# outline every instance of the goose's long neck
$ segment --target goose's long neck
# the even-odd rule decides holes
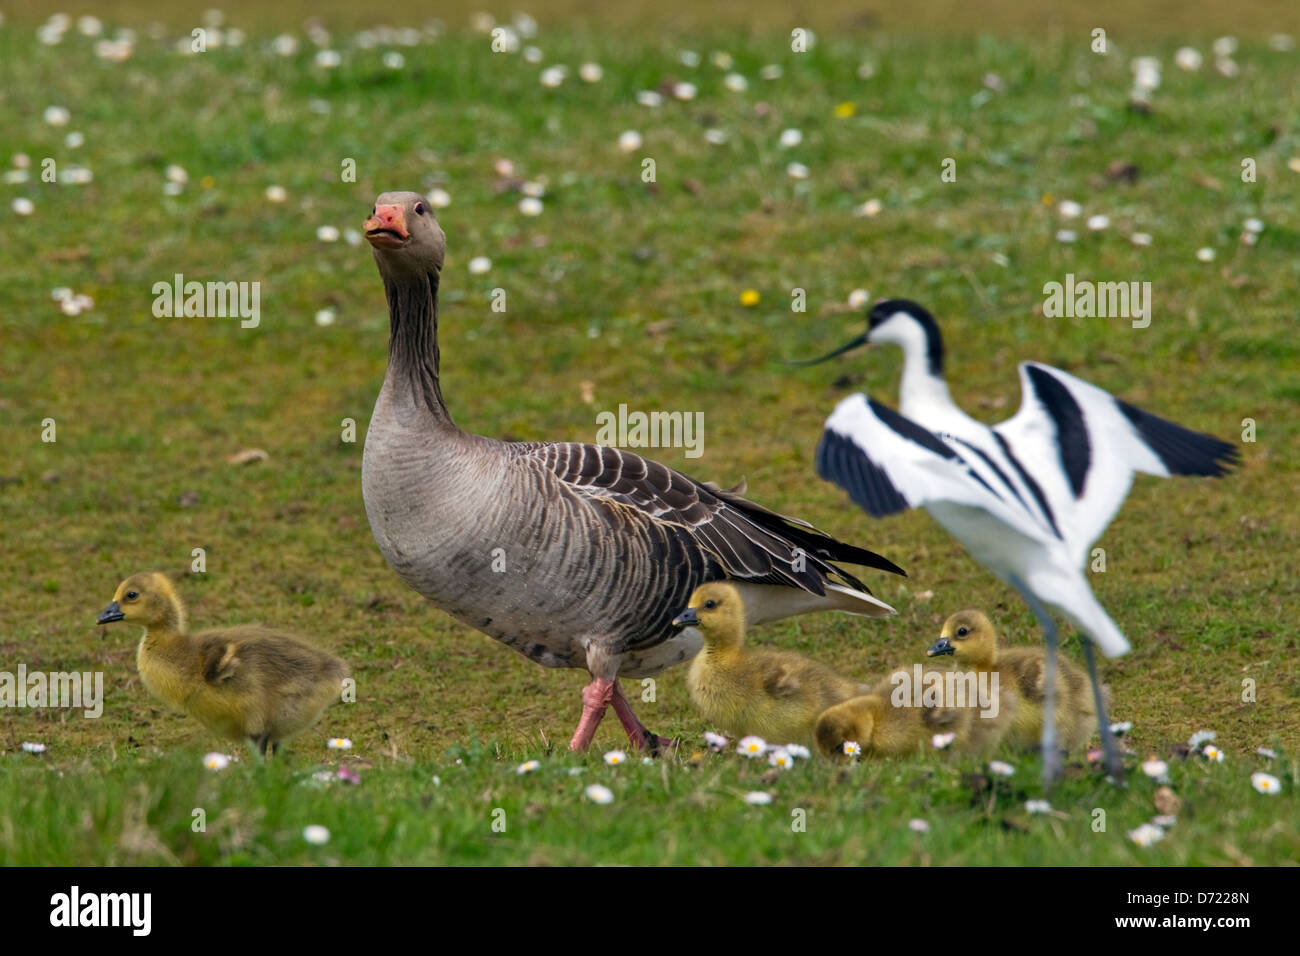
[[[439,279],[438,271],[430,271],[420,276],[383,277],[390,314],[390,329],[388,381],[399,397],[428,410],[436,423],[450,428],[454,427],[440,389],[437,299]]]

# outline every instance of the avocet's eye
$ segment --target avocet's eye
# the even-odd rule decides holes
[[[414,208],[417,215],[425,215],[426,209],[423,203],[417,203]]]
[[[716,600],[709,599],[704,605],[705,609],[711,609],[716,608],[717,604]]]

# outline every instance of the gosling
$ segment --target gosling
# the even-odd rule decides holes
[[[695,627],[702,633],[703,645],[688,671],[687,684],[693,703],[707,722],[735,736],[755,735],[775,743],[793,743],[812,746],[815,720],[827,707],[868,690],[867,686],[840,676],[826,666],[793,652],[747,649],[744,645],[746,625],[745,607],[738,589],[728,582],[712,582],[695,589],[687,608],[672,621],[678,627]]]
[[[1017,697],[1012,724],[1006,739],[1015,746],[1034,749],[1040,746],[1046,686],[1044,669],[1047,652],[1040,645],[998,649],[996,630],[986,616],[977,610],[965,610],[952,615],[943,626],[940,639],[927,650],[927,656],[952,656],[958,667],[967,667],[978,673],[999,672],[1001,682]],[[1056,697],[1055,708],[1059,745],[1068,753],[1085,745],[1099,724],[1086,675],[1062,655],[1056,655]]]
[[[235,741],[250,740],[263,756],[276,753],[281,742],[313,726],[331,703],[341,698],[343,682],[350,674],[341,658],[315,647],[295,635],[250,625],[188,633],[185,607],[168,577],[158,572],[134,574],[119,585],[110,604],[96,619],[100,625],[123,621],[145,627],[137,652],[137,665],[144,685],[154,696],[175,709],[189,714],[218,736]]]

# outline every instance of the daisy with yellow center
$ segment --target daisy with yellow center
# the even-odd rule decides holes
[[[612,803],[614,799],[614,793],[608,788],[599,784],[592,784],[585,789],[585,796],[594,803],[601,805],[606,805]]]
[[[1141,847],[1148,847],[1164,838],[1164,829],[1149,823],[1145,823],[1134,830],[1128,832],[1128,838],[1137,845]]]
[[[1168,780],[1168,764],[1164,761],[1158,759],[1153,756],[1142,764],[1140,768],[1145,775],[1159,781],[1164,782]]]
[[[1207,744],[1202,751],[1202,755],[1213,762],[1223,762],[1224,758],[1224,752],[1219,748],[1213,744]]]
[[[336,737],[328,739],[328,745],[329,749],[344,750],[348,750],[352,748],[352,742],[349,738]]]
[[[794,763],[794,758],[787,750],[778,748],[772,751],[769,757],[769,764],[774,767],[784,770],[790,769]]]
[[[612,750],[605,753],[603,758],[606,764],[612,766],[616,766],[625,762],[627,758],[627,754],[621,750]]]
[[[213,752],[205,755],[203,762],[204,767],[213,771],[220,771],[226,769],[230,762],[230,757],[222,753]]]
[[[766,742],[760,737],[751,735],[743,738],[738,742],[737,748],[737,752],[752,759],[763,755],[767,748]]]
[[[842,750],[844,754],[850,757],[858,757],[861,753],[861,746],[855,741],[845,741],[842,745]]]
[[[1251,784],[1256,791],[1262,794],[1275,795],[1281,792],[1281,784],[1278,778],[1270,774],[1262,772],[1257,772],[1251,775]]]
[[[1002,761],[993,761],[988,764],[988,771],[996,776],[1009,777],[1015,773],[1015,768],[1011,765]]]
[[[541,765],[539,760],[533,759],[520,764],[516,769],[516,773],[522,775],[532,773],[540,769]]]
[[[938,733],[933,735],[932,740],[932,744],[935,749],[947,749],[954,741],[956,737],[955,733],[950,732],[946,733]]]

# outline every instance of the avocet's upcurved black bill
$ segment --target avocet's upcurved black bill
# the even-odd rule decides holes
[[[785,364],[800,367],[804,367],[822,363],[861,346],[867,344],[869,332],[864,332],[846,344],[819,358],[801,361],[789,361]]]

